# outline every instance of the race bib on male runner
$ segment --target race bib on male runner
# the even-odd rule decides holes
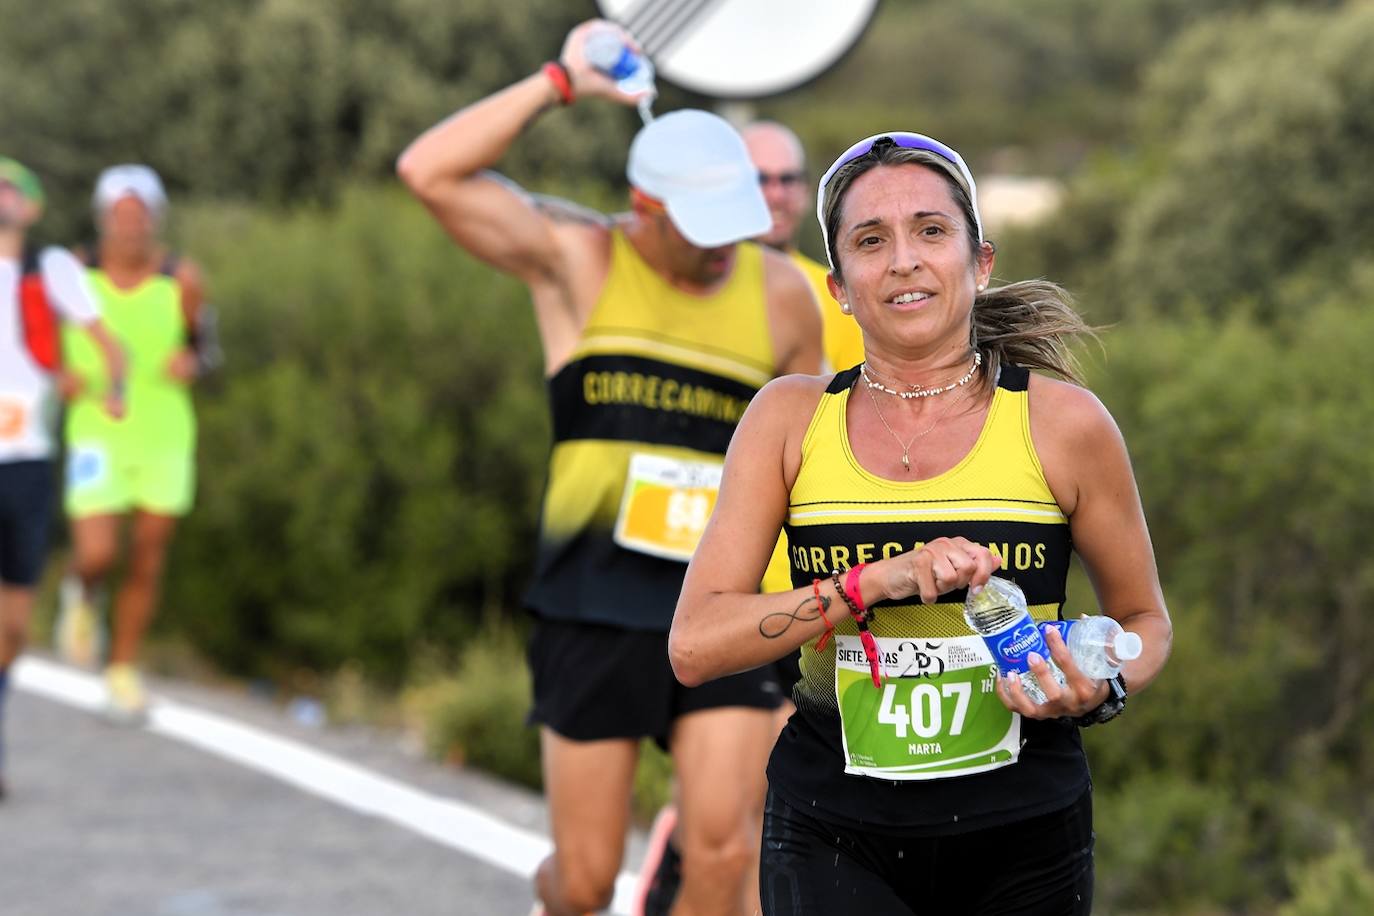
[[[876,640],[886,676],[882,687],[876,689],[858,636],[839,636],[836,641],[836,693],[841,716],[846,773],[895,780],[926,780],[966,775],[999,768],[1017,762],[1020,748],[1020,716],[1007,709],[996,695],[997,667],[979,636],[942,639],[880,638]]]
[[[690,461],[662,456],[639,453],[632,455],[614,535],[616,543],[628,549],[668,559],[686,562],[691,558],[716,502],[723,466],[719,463]]]

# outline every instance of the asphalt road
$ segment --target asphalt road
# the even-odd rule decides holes
[[[8,798],[0,804],[0,913],[12,916],[370,916],[377,914],[524,916],[533,904],[526,868],[548,831],[540,796],[477,774],[429,763],[402,749],[396,737],[360,729],[306,728],[263,700],[179,684],[155,683],[154,692],[170,701],[151,727],[129,729],[109,724],[78,702],[52,700],[20,679],[9,699],[6,733]],[[303,775],[263,773],[251,759],[255,744],[229,733],[238,762],[197,743],[194,728],[178,724],[202,714],[329,755]],[[349,772],[334,790],[311,788],[330,760],[365,773],[356,786]],[[499,860],[506,829],[524,845],[518,862]],[[39,659],[35,664],[60,673],[66,671]],[[480,811],[477,821],[458,816],[464,811]]]

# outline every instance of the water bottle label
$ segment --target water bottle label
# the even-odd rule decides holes
[[[1077,621],[1073,620],[1040,621],[1039,626],[1042,636],[1047,636],[1050,629],[1054,629],[1058,630],[1062,639],[1067,643],[1069,636],[1070,630],[1076,625]]]
[[[835,642],[836,693],[847,773],[896,780],[924,780],[946,778],[995,769],[1016,762],[1020,747],[1020,716],[1006,709],[996,695],[997,668],[981,636],[942,639],[876,639],[887,678],[881,688],[874,688],[866,658],[858,636],[838,636]]]
[[[1043,658],[1049,657],[1043,634],[1034,621],[1028,617],[1008,631],[984,637],[1003,674],[1030,671],[1028,657],[1033,652],[1037,653]]]

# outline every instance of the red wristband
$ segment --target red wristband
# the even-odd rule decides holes
[[[553,84],[559,94],[562,105],[570,105],[574,100],[574,94],[569,74],[565,66],[560,61],[549,61],[543,65],[542,71]]]
[[[881,687],[884,679],[884,665],[874,637],[869,628],[873,615],[863,601],[859,584],[859,575],[866,564],[862,563],[848,570],[842,585],[839,570],[832,570],[832,582],[847,605],[857,627],[862,648],[869,664],[871,676],[875,687]]]
[[[861,563],[848,570],[844,582],[844,590],[854,605],[858,608],[861,613],[867,611],[867,607],[862,597],[859,582],[860,574],[867,564]]]
[[[813,646],[815,652],[820,653],[828,643],[834,632],[835,627],[825,614],[825,608],[819,588],[822,579],[813,579],[813,589],[821,619],[827,629]]]

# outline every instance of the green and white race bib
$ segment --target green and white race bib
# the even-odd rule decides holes
[[[896,780],[925,780],[959,776],[996,769],[1016,762],[1020,751],[1020,716],[1007,709],[996,696],[997,667],[980,636],[941,639],[909,638],[877,638],[886,676],[882,688],[875,688],[858,636],[838,636],[836,650],[836,693],[841,716],[846,773]]]

